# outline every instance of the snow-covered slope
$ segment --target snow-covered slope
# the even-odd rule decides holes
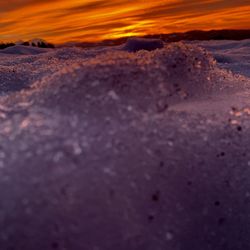
[[[43,49],[30,46],[16,45],[15,46],[9,47],[3,50],[0,50],[0,53],[8,54],[23,55],[34,55],[48,52],[48,49]]]
[[[39,54],[19,46],[11,49],[14,53],[0,53],[0,230],[0,249],[35,250],[63,249],[76,250],[213,250],[230,249],[237,250],[250,249],[250,216],[250,177],[250,93],[248,45],[248,41],[236,42],[229,41],[215,42],[211,41],[193,44],[176,43],[151,51],[140,50],[135,53],[128,52],[124,46],[84,50],[77,48],[64,48],[51,50],[41,49]]]
[[[156,50],[151,52],[141,50],[136,53],[131,53],[124,51],[122,47],[107,49],[99,49],[85,50],[77,48],[68,48],[51,50],[21,46],[16,46],[8,48],[2,51],[1,60],[1,84],[11,91],[11,84],[15,84],[20,83],[20,89],[24,86],[32,87],[31,91],[27,91],[27,95],[33,93],[35,90],[41,93],[46,89],[53,92],[63,84],[67,88],[71,88],[76,85],[81,88],[86,88],[94,82],[99,82],[101,86],[96,86],[95,89],[111,89],[118,92],[122,95],[139,95],[142,97],[148,98],[151,94],[155,96],[156,100],[162,98],[168,101],[174,99],[184,99],[202,94],[207,94],[216,90],[232,88],[241,88],[247,80],[242,76],[234,76],[229,72],[220,69],[213,56],[197,46],[175,43],[177,44],[166,45],[165,48]],[[4,87],[0,90],[4,95]],[[3,54],[13,54],[13,56],[5,55]],[[66,85],[66,81],[72,83]],[[234,84],[236,80],[239,84]]]
[[[242,41],[214,41],[198,42],[197,44],[203,47],[212,53],[217,61],[223,68],[231,70],[235,73],[238,73],[243,74],[249,77],[250,77],[250,40],[244,40]]]

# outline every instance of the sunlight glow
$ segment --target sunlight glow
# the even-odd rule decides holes
[[[212,29],[245,29],[250,28],[250,1],[242,0],[235,1],[219,0],[192,0],[188,1],[180,0],[156,0],[152,1],[138,0],[131,1],[127,0],[56,0],[52,1],[46,0],[11,0],[0,2],[0,41],[7,41],[28,40],[34,38],[43,38],[51,42],[58,43],[69,41],[95,41],[130,36],[149,34],[154,34],[176,32],[197,29],[209,30]]]

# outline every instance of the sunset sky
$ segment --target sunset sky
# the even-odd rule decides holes
[[[226,28],[235,29],[245,29],[250,28],[250,0],[0,0],[0,42],[23,40],[28,40],[34,38],[41,38],[54,43],[59,43],[69,41],[94,41],[127,36],[162,33],[167,33],[199,29],[207,30],[212,29],[222,29]]]

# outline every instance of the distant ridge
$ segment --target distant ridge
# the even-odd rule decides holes
[[[141,36],[144,38],[151,38],[160,39],[166,42],[177,42],[185,40],[189,41],[200,40],[198,41],[207,40],[239,40],[250,39],[250,29],[248,30],[231,30],[227,29],[229,30],[212,30],[208,31],[196,30],[180,33],[182,32],[166,34],[161,34],[149,35]],[[100,42],[73,42],[66,44],[60,46],[77,46],[86,48],[88,47],[105,46],[109,46],[120,45],[126,42],[129,37],[124,37],[122,38],[114,39],[110,39],[104,40]]]
[[[250,39],[250,29],[238,30],[228,29],[223,30],[209,30],[211,31],[194,30],[185,32],[181,32],[165,34],[159,34],[140,36],[146,38],[151,38],[160,39],[165,42],[176,42],[185,40],[186,41],[192,41],[197,40],[201,41],[208,40],[239,40]],[[25,42],[21,41],[14,43],[0,43],[0,49],[4,49],[11,46],[17,45],[21,45],[37,47],[43,48],[66,47],[78,47],[87,48],[103,46],[111,46],[120,45],[126,42],[130,37],[124,37],[116,39],[109,39],[98,42],[69,42],[61,44],[55,45],[49,43],[42,39],[33,39]]]
[[[175,42],[183,40],[234,40],[239,40],[250,39],[250,29],[248,30],[213,30],[207,31],[195,30],[182,33],[163,34],[157,35],[149,35],[143,37],[154,38],[160,38],[163,40],[171,42]]]
[[[11,46],[1,51],[0,50],[1,55],[2,53],[6,54],[23,55],[35,55],[47,52],[48,50],[41,48],[32,46],[16,45],[15,46]]]

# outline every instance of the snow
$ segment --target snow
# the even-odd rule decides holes
[[[231,70],[235,73],[239,73],[247,76],[250,77],[250,40],[244,40],[242,41],[222,41],[198,42],[198,44],[206,49],[212,53],[217,61],[226,69],[230,69]]]
[[[144,50],[151,51],[156,49],[160,49],[164,47],[164,44],[162,40],[158,39],[153,39],[135,38],[131,38],[129,39],[128,39],[124,47],[124,50],[132,52],[136,52],[140,50]]]
[[[0,189],[2,199],[0,205],[0,249],[24,249],[28,250],[67,249],[137,250],[218,249],[249,249],[249,210],[250,114],[249,41],[240,42],[222,41],[165,44],[164,48],[148,51],[143,49],[133,53],[124,50],[124,46],[90,49],[71,48],[41,49],[17,46],[3,50],[0,54]]]
[[[46,50],[29,46],[18,45],[14,45],[16,46],[9,47],[1,51],[0,49],[0,53],[9,54],[26,55],[34,55],[47,52],[49,50]]]
[[[10,91],[15,91],[11,84],[19,85],[18,90],[28,86],[31,89],[23,94],[31,96],[35,93],[39,92],[39,95],[44,95],[44,91],[53,92],[60,91],[61,84],[67,89],[78,88],[78,92],[82,89],[87,89],[95,83],[101,83],[101,87],[98,85],[91,89],[97,93],[102,89],[102,94],[105,95],[105,91],[114,90],[125,98],[140,96],[140,100],[152,98],[155,99],[146,101],[145,105],[155,104],[158,100],[165,99],[170,102],[187,99],[193,96],[206,95],[214,91],[233,88],[241,89],[248,80],[242,76],[234,76],[229,72],[221,70],[216,64],[214,57],[205,50],[193,45],[186,45],[181,43],[177,43],[173,45],[166,45],[165,48],[156,50],[151,52],[144,50],[134,53],[125,52],[120,49],[100,49],[84,50],[77,48],[67,48],[51,50],[28,47],[27,55],[17,56],[8,56],[2,57],[1,68],[1,85],[3,86],[0,90],[3,96],[6,88]],[[15,46],[11,50],[18,54],[24,52],[24,46],[19,47]],[[29,55],[33,49],[42,53],[41,55]],[[13,95],[6,98],[13,100]],[[64,95],[59,92],[59,96]],[[237,86],[234,81],[238,82]],[[20,94],[19,97],[24,98]],[[10,51],[6,49],[3,51]]]

